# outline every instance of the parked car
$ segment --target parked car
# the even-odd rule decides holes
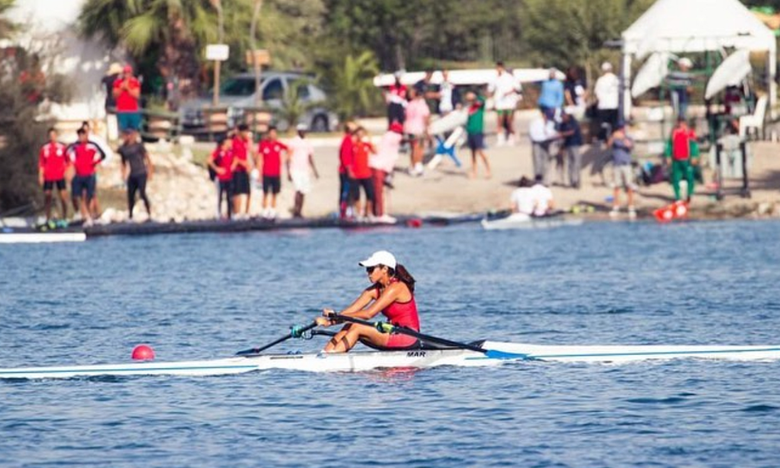
[[[305,123],[314,132],[329,132],[338,126],[338,117],[327,109],[327,94],[313,83],[311,76],[293,72],[264,72],[261,76],[260,91],[262,98],[261,106],[271,111],[273,124],[283,131],[290,127],[291,123],[278,118],[276,111],[282,107],[282,100],[287,89],[294,85],[298,86],[298,97],[308,108],[299,121],[291,124]],[[228,108],[228,122],[231,126],[243,119],[245,109],[256,107],[256,81],[253,73],[242,73],[225,80],[221,86],[219,106]],[[212,91],[207,95],[187,101],[181,107],[182,127],[184,133],[204,133],[208,131],[204,110],[212,107]]]

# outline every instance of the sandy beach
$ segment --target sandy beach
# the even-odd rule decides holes
[[[516,127],[520,132],[519,142],[513,146],[496,146],[492,131],[495,127],[492,115],[486,117],[488,153],[492,168],[492,177],[487,179],[481,166],[477,179],[468,178],[471,161],[469,151],[463,147],[457,153],[464,165],[460,169],[446,156],[439,166],[422,177],[411,177],[405,172],[409,165],[409,155],[402,154],[397,164],[394,179],[394,187],[389,196],[389,213],[399,215],[423,215],[435,213],[474,213],[508,208],[510,195],[521,175],[532,176],[531,146],[525,133],[532,112],[518,113]],[[215,190],[204,169],[182,156],[180,149],[170,145],[149,144],[156,171],[149,189],[157,220],[207,219],[215,216]],[[692,205],[692,217],[740,217],[748,215],[777,215],[780,210],[780,158],[776,157],[778,144],[770,142],[751,142],[753,161],[749,168],[751,199],[739,197],[740,180],[727,180],[726,197],[720,201],[715,200],[713,189],[706,184],[697,186]],[[328,216],[336,212],[338,192],[338,135],[327,138],[312,136],[315,146],[315,162],[322,177],[314,181],[312,193],[305,198],[304,215],[308,217]],[[603,217],[611,202],[612,191],[608,184],[612,176],[608,166],[604,173],[607,185],[600,175],[593,173],[589,164],[583,168],[581,189],[574,189],[561,185],[554,167],[551,177],[556,205],[559,209],[568,210],[579,203],[596,206],[596,212],[585,215],[594,218]],[[100,178],[104,208],[111,208],[110,218],[122,221],[126,216],[122,183],[119,174],[119,163],[116,157],[102,168]],[[653,210],[674,201],[670,183],[640,187],[636,201],[640,216],[649,216]],[[279,217],[289,217],[294,195],[293,185],[284,178],[278,205]],[[363,122],[372,133],[374,141],[378,142],[384,123],[380,118]],[[254,190],[251,213],[260,214],[260,191]],[[142,220],[145,215],[139,202],[136,209]],[[211,148],[211,144],[197,143],[202,151]],[[712,171],[706,170],[705,182],[712,181]],[[585,158],[586,163],[592,160],[592,156]]]

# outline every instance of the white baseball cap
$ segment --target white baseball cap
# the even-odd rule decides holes
[[[296,130],[299,131],[306,131],[308,130],[308,126],[304,123],[300,123],[296,126]]]
[[[379,265],[383,265],[395,269],[397,265],[394,255],[387,251],[382,250],[375,252],[367,259],[360,262],[359,261],[359,265],[363,267],[373,267]]]
[[[687,68],[692,68],[693,64],[693,63],[689,58],[685,57],[681,58],[680,58],[678,62],[680,66],[683,66]]]
[[[612,69],[612,64],[608,62],[604,62],[601,66],[601,70],[605,72],[607,71],[611,71]]]

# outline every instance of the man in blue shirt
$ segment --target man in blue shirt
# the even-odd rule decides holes
[[[557,79],[557,70],[553,68],[550,71],[549,79],[542,82],[540,95],[538,100],[538,104],[540,108],[550,120],[554,119],[557,110],[563,107],[564,101],[564,90],[563,83]]]
[[[562,151],[566,157],[566,164],[568,168],[569,181],[571,188],[580,189],[580,175],[581,171],[582,157],[580,149],[583,143],[583,138],[580,125],[576,118],[569,112],[563,112],[562,121],[558,127],[559,134],[564,138]]]

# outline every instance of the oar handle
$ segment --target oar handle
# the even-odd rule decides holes
[[[329,314],[330,318],[337,321],[350,322],[367,326],[373,327],[384,333],[396,333],[403,334],[414,337],[425,342],[434,343],[455,348],[469,350],[477,352],[486,353],[489,351],[481,347],[465,343],[458,342],[420,333],[407,327],[399,326],[384,322],[373,322],[349,316],[336,314]]]

